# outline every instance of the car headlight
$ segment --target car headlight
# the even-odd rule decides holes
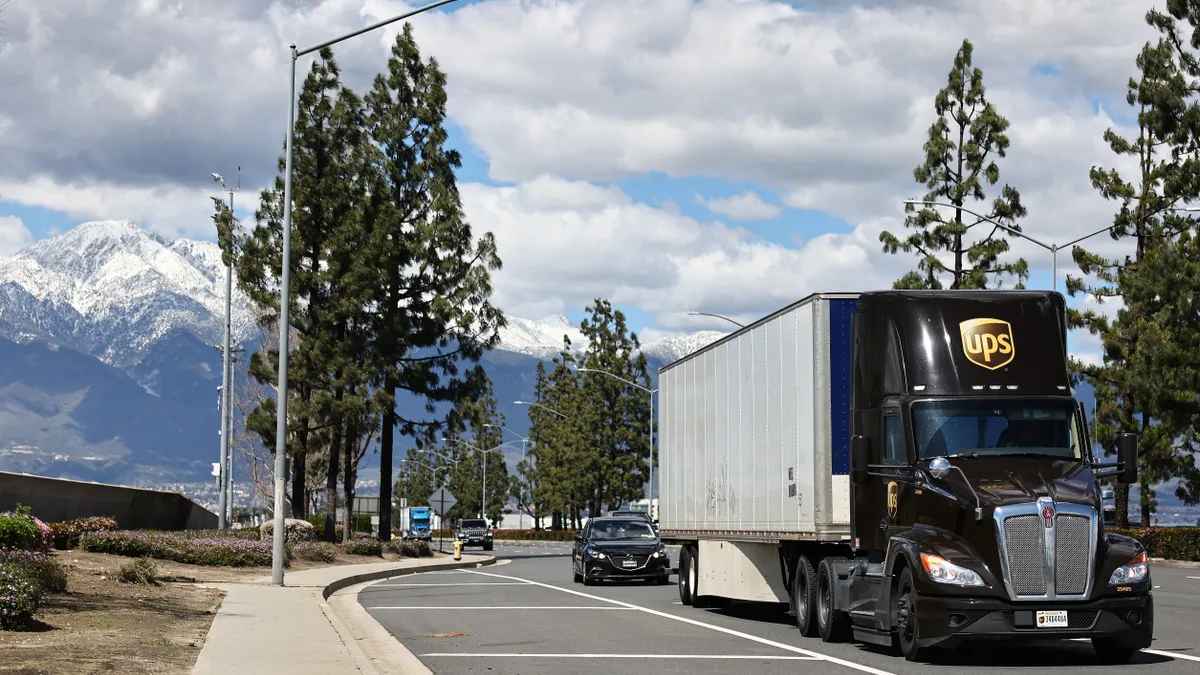
[[[930,578],[939,583],[963,586],[980,586],[984,585],[980,575],[974,571],[952,563],[937,555],[922,553],[920,555],[922,565]]]
[[[1145,579],[1149,572],[1147,555],[1144,550],[1136,556],[1127,564],[1117,568],[1110,577],[1109,584],[1113,585],[1133,583],[1141,581]]]
[[[586,551],[589,556],[599,559],[604,559],[608,556],[604,553],[595,549],[590,548]]]
[[[668,553],[665,545],[661,545],[657,550],[652,553],[653,558],[667,557]]]

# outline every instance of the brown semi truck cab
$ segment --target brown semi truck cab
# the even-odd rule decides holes
[[[1123,433],[1111,440],[1120,461],[1106,464],[1093,454],[1084,407],[1072,396],[1064,299],[1059,293],[1023,291],[881,291],[859,295],[852,320],[849,399],[851,508],[849,554],[830,560],[829,600],[817,603],[822,637],[894,645],[910,660],[920,659],[929,648],[951,646],[966,639],[1091,639],[1100,658],[1121,663],[1153,640],[1153,602],[1146,550],[1136,540],[1107,531],[1100,480],[1110,475],[1127,484],[1137,480],[1137,436]]]

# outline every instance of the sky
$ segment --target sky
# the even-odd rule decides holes
[[[466,213],[477,232],[494,232],[504,267],[494,275],[495,302],[512,316],[534,319],[562,313],[577,321],[593,298],[606,297],[626,313],[644,341],[675,331],[730,328],[720,320],[687,315],[692,309],[750,321],[814,292],[884,289],[916,264],[915,254],[885,254],[878,238],[885,229],[903,236],[903,200],[926,192],[912,176],[934,115],[933,101],[964,38],[972,40],[991,103],[1011,122],[1008,155],[998,159],[1001,183],[986,189],[990,201],[1005,183],[1019,190],[1030,214],[1020,223],[1027,234],[1049,244],[1068,241],[1110,225],[1116,206],[1094,191],[1087,172],[1094,166],[1128,168],[1104,143],[1105,129],[1128,133],[1133,114],[1123,95],[1141,45],[1154,36],[1142,17],[1155,4],[1131,0],[888,0],[787,2],[768,0],[463,0],[412,19],[417,44],[447,72],[452,145],[465,156],[458,179]],[[259,191],[273,180],[287,130],[289,43],[309,47],[419,5],[390,0],[8,0],[0,14],[0,256],[96,218],[128,220],[167,236],[214,240],[211,197],[222,195],[210,172],[243,182],[234,207],[250,223]],[[362,93],[383,68],[400,23],[335,46],[345,83]],[[1011,253],[1029,261],[1031,288],[1051,289],[1051,253],[1025,240],[1014,240]],[[1073,354],[1095,361],[1100,343],[1078,331],[1069,338]],[[1094,251],[1123,256],[1129,246],[1103,235],[1085,242]],[[1058,254],[1058,291],[1077,269],[1066,249]],[[299,82],[313,61],[302,56]],[[1094,305],[1079,296],[1070,305]]]

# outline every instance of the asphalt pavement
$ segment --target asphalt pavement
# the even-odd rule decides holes
[[[690,674],[702,669],[707,675],[796,673],[806,675],[830,673],[921,674],[937,669],[949,674],[956,668],[987,675],[1026,670],[1039,673],[1096,673],[1116,671],[1097,663],[1090,642],[1011,645],[969,644],[930,663],[913,664],[873,646],[854,643],[832,644],[801,637],[783,607],[740,602],[716,611],[681,606],[674,580],[667,587],[636,583],[583,586],[572,582],[569,546],[556,543],[514,545],[497,543],[494,552],[500,563],[483,569],[425,573],[382,582],[362,590],[359,601],[387,630],[437,675],[487,672],[502,675],[579,674],[647,667],[661,675]],[[1136,655],[1129,665],[1148,675],[1200,674],[1200,569],[1152,566],[1155,589],[1155,641],[1153,647]],[[678,562],[678,548],[671,551],[673,564]]]

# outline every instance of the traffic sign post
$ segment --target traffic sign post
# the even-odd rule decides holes
[[[434,491],[430,497],[430,504],[441,520],[439,528],[439,552],[443,552],[443,537],[442,533],[445,527],[445,514],[457,504],[457,499],[447,488],[443,486]]]

